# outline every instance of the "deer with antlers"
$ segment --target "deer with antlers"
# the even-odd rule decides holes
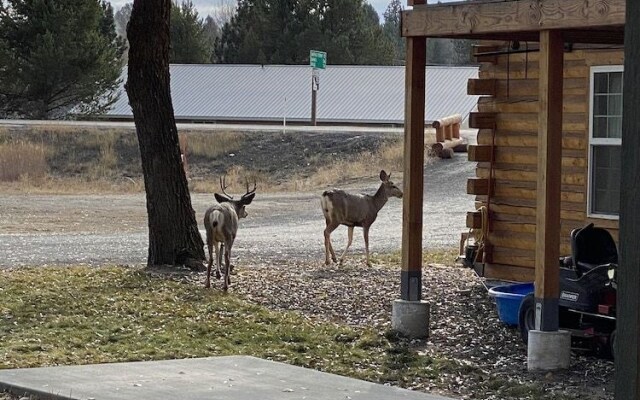
[[[246,193],[238,200],[234,200],[233,197],[226,193],[225,179],[221,176],[220,181],[220,186],[223,194],[213,193],[218,203],[208,208],[205,213],[204,220],[209,259],[205,284],[205,288],[210,288],[210,282],[211,269],[213,261],[212,252],[215,248],[216,264],[216,278],[220,280],[221,272],[222,257],[224,252],[224,278],[223,289],[226,293],[231,282],[230,277],[230,253],[237,234],[238,224],[238,219],[247,217],[245,206],[250,204],[255,196],[256,186],[254,181],[254,188],[250,191],[248,181]]]
[[[326,223],[326,227],[324,231],[325,261],[326,266],[330,264],[330,255],[333,262],[338,262],[331,243],[330,234],[340,225],[346,225],[348,229],[348,243],[340,259],[341,264],[352,242],[354,226],[363,227],[367,267],[370,266],[369,257],[369,240],[368,235],[370,227],[376,219],[379,211],[386,203],[390,197],[402,198],[403,192],[390,180],[390,176],[383,169],[380,174],[381,185],[374,195],[348,193],[342,190],[335,189],[322,193],[321,204]]]

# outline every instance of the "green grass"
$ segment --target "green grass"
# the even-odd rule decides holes
[[[150,273],[140,268],[114,267],[93,268],[85,267],[40,267],[0,271],[0,369],[15,368],[233,355],[249,355],[380,383],[385,383],[413,389],[438,388],[449,391],[447,376],[456,376],[465,381],[474,381],[478,398],[488,393],[499,394],[506,398],[543,399],[544,391],[536,385],[509,381],[493,376],[470,362],[429,356],[412,342],[393,331],[379,332],[369,328],[356,328],[335,323],[322,323],[293,312],[276,312],[250,303],[232,293],[226,294],[214,289],[206,291],[199,282]],[[448,260],[446,253],[440,252],[424,256],[433,262],[436,254]],[[13,399],[0,393],[0,400]]]
[[[231,294],[225,295],[215,290],[205,290],[199,285],[148,275],[144,270],[115,267],[103,268],[68,267],[64,268],[33,268],[4,271],[0,272],[0,290],[3,300],[0,306],[0,368],[15,368],[67,364],[78,364],[244,354],[371,380],[394,381],[406,371],[405,361],[410,361],[416,371],[434,364],[433,360],[420,356],[420,361],[398,357],[398,343],[391,343],[383,335],[373,331],[311,321],[298,314],[274,312],[251,304]]]

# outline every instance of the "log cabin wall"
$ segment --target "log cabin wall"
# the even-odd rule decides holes
[[[519,52],[500,54],[508,49],[513,50],[509,43],[484,43],[476,49],[477,59],[480,63],[479,80],[469,80],[468,88],[469,94],[481,95],[478,104],[478,112],[470,117],[470,126],[478,129],[478,146],[469,146],[469,160],[477,162],[476,177],[469,180],[467,191],[476,198],[476,209],[489,205],[488,239],[484,257],[484,273],[487,277],[522,281],[533,280],[535,245],[538,112],[538,60],[537,43],[520,43]],[[591,218],[587,216],[590,100],[590,66],[623,64],[623,53],[621,49],[569,49],[565,52],[564,73],[561,229],[559,233],[561,241],[560,255],[570,255],[570,231],[591,222],[608,229],[618,242],[618,220]],[[479,213],[470,212],[467,219],[468,228],[479,228]]]

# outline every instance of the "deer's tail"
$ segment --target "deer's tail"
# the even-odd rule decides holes
[[[211,215],[211,226],[214,230],[215,229],[223,224],[224,215],[223,214],[220,210],[214,210]]]
[[[209,209],[205,215],[205,219],[204,224],[208,232],[209,230],[213,231],[223,224],[224,220],[224,216],[221,210],[214,209]]]

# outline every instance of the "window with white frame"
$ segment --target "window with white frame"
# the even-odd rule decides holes
[[[623,66],[599,66],[591,68],[590,101],[589,173],[588,200],[588,214],[593,217],[617,218],[619,213],[621,165],[622,111],[623,87]]]

